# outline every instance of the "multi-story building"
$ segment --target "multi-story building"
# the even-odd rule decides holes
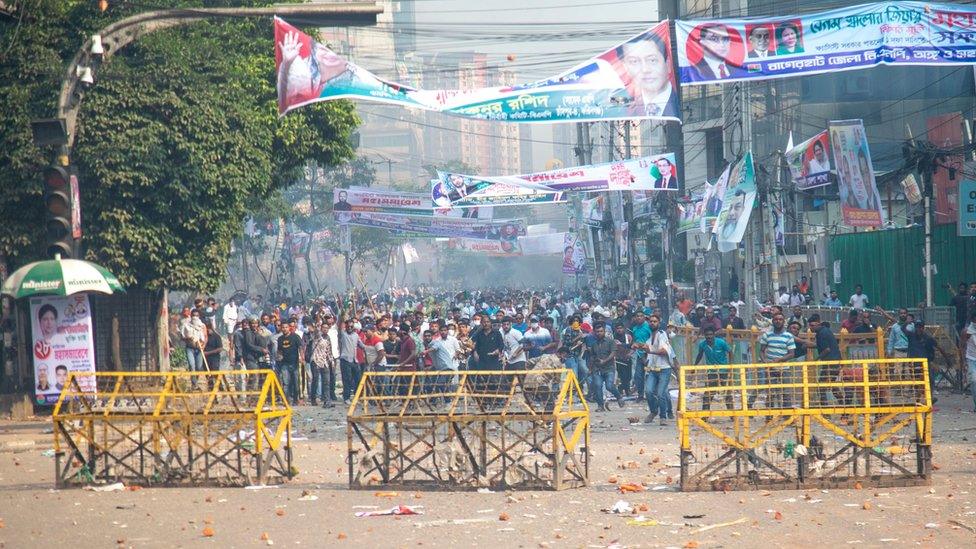
[[[763,299],[779,285],[788,286],[804,274],[812,276],[817,297],[832,281],[826,259],[826,235],[854,230],[842,224],[836,185],[805,192],[795,192],[782,165],[777,163],[778,151],[784,150],[791,131],[796,144],[825,129],[830,120],[863,119],[884,209],[886,226],[903,226],[915,219],[914,207],[905,201],[899,179],[883,177],[903,165],[901,149],[909,128],[915,137],[931,137],[930,128],[939,125],[935,116],[961,113],[960,121],[974,118],[974,72],[968,67],[883,67],[764,81],[682,87],[682,104],[685,184],[689,192],[718,177],[725,164],[749,149],[753,152],[763,201],[782,200],[785,214],[785,244],[774,252],[766,235],[771,227],[768,208],[756,209],[740,250],[723,254],[704,250],[708,238],[689,234],[687,254],[699,261],[698,284],[708,281],[725,298],[730,294],[730,280],[740,280],[739,289]],[[679,19],[791,15],[821,11],[851,4],[832,0],[796,1],[768,0],[677,0]],[[948,205],[953,202],[951,185],[946,185],[941,199]],[[661,6],[675,2],[661,0]]]

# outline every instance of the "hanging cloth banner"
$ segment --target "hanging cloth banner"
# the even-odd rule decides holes
[[[452,238],[447,242],[448,249],[460,252],[466,252],[496,256],[516,257],[523,255],[518,240],[509,241],[493,240],[483,240],[463,238]]]
[[[797,190],[805,190],[831,184],[830,174],[831,166],[828,156],[829,147],[828,132],[824,131],[788,150],[784,154]]]
[[[460,200],[467,196],[484,192],[499,184],[523,188],[541,192],[656,191],[674,191],[678,190],[674,153],[666,154],[594,165],[560,169],[543,172],[510,176],[475,176],[452,173],[439,173],[439,184],[432,187],[432,198],[438,206]]]
[[[680,121],[673,66],[669,59],[670,45],[669,21],[663,21],[646,31],[552,78],[523,85],[469,90],[420,90],[384,80],[340,56],[279,18],[275,18],[275,57],[279,110],[280,114],[311,103],[344,98],[365,100],[442,112],[463,117],[498,121],[538,123],[609,120],[632,118]]]
[[[705,201],[702,194],[697,194],[692,196],[690,201],[678,205],[678,221],[676,234],[680,234],[695,230],[700,230],[702,226],[705,212]]]
[[[591,199],[581,201],[583,216],[583,224],[592,227],[601,227],[603,223],[604,212],[605,208],[605,196],[601,195]]]
[[[430,180],[431,190],[430,198],[435,208],[474,208],[497,205],[515,205],[555,203],[562,203],[566,201],[563,193],[532,189],[506,183],[496,183],[482,186],[480,190],[473,190],[469,195],[468,188],[471,180],[465,176],[458,174],[439,174],[439,179]]]
[[[387,229],[417,236],[442,237],[459,237],[486,240],[513,240],[526,234],[525,224],[523,220],[476,220],[460,218],[434,218],[422,216],[390,215],[382,213],[360,212],[334,212],[335,220],[342,225],[352,225]]]
[[[854,227],[880,227],[882,222],[881,199],[877,188],[871,160],[870,152],[862,120],[830,121],[828,127],[837,170],[839,191],[843,221],[846,225]]]
[[[363,187],[351,187],[347,189],[338,189],[334,192],[333,201],[333,212],[366,212],[379,213],[387,215],[406,215],[436,217],[446,217],[476,219],[491,219],[494,210],[489,206],[474,207],[469,209],[433,208],[427,196],[422,193],[414,193],[391,190],[381,190]]]
[[[580,274],[586,271],[586,254],[583,242],[577,233],[564,233],[563,252],[563,261],[562,272],[565,274]]]
[[[915,2],[879,2],[802,15],[768,18],[676,21],[677,51],[681,85],[696,85],[741,80],[762,80],[800,75],[868,68],[882,64],[907,65],[955,65],[976,63],[973,35],[976,24],[976,8],[969,6]]]
[[[714,232],[716,236],[717,247],[719,251],[726,252],[734,250],[742,240],[750,218],[757,191],[755,182],[753,161],[751,151],[747,151],[743,158],[726,168],[727,176],[727,186],[722,204],[722,208],[715,223]]]

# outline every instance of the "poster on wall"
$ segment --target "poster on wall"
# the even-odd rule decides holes
[[[976,54],[973,49],[973,32],[976,27],[976,8],[957,4],[936,4],[921,2],[878,2],[813,13],[765,18],[676,21],[677,53],[681,85],[696,85],[746,80],[763,80],[793,76],[869,68],[882,64],[905,65],[963,65],[976,63]]]
[[[721,211],[717,218],[714,229],[716,235],[717,247],[720,252],[727,252],[736,249],[744,236],[753,208],[757,191],[755,182],[753,161],[751,151],[747,151],[741,159],[728,167],[727,186]]]
[[[866,134],[861,119],[829,122],[830,141],[837,170],[839,192],[843,221],[846,225],[856,227],[879,227],[882,223],[881,199],[876,184]]]
[[[30,304],[35,402],[41,405],[52,405],[56,403],[67,381],[68,374],[76,372],[95,373],[94,343],[89,301],[87,295],[47,296],[30,298]],[[80,376],[78,380],[80,389],[85,392],[95,392],[95,376]]]
[[[280,114],[316,102],[340,99],[356,99],[440,112],[457,116],[477,119],[527,123],[609,120],[635,118],[679,121],[679,112],[675,77],[668,53],[671,49],[669,21],[662,21],[645,31],[551,78],[521,85],[463,90],[424,90],[384,80],[333,51],[279,18],[274,18],[274,24],[278,103]]]
[[[801,143],[784,153],[785,158],[797,190],[806,190],[831,184],[830,177],[831,165],[828,156],[829,147],[828,132],[824,130],[813,137]]]

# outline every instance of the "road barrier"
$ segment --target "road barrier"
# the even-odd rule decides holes
[[[679,372],[678,428],[681,452],[680,486],[683,491],[731,490],[740,489],[919,485],[930,483],[932,423],[928,365],[926,360],[904,359],[873,359],[829,362],[795,362],[717,366],[682,366]]]
[[[589,476],[589,411],[577,380],[570,370],[430,372],[365,372],[347,414],[349,487],[408,486],[444,489],[491,487],[500,488],[561,489],[587,485]]]
[[[60,487],[98,482],[120,482],[143,485],[243,485],[280,482],[292,478],[291,425],[292,412],[275,373],[271,370],[147,373],[141,372],[71,373],[53,412],[56,484]]]

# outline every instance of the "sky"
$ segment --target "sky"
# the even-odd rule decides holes
[[[549,77],[642,31],[658,20],[656,0],[419,0],[416,5],[417,49],[422,52],[447,51],[474,51],[489,54],[489,64],[515,69],[521,77],[534,79]]]

